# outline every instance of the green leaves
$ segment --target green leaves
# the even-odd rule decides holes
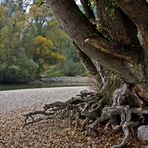
[[[75,65],[79,65],[79,61],[75,53],[70,39],[65,33],[59,24],[52,15],[44,0],[37,0],[34,4],[30,6],[30,9],[28,13],[25,14],[23,1],[8,1],[7,5],[5,3],[0,6],[0,72],[4,79],[3,81],[14,82],[21,81],[25,81],[31,79],[38,78],[41,74],[49,75],[49,71],[53,70],[52,73],[56,75],[61,70],[60,74],[64,75],[68,73],[66,69],[66,65],[71,66],[68,62],[70,59],[72,62],[72,66],[76,70]],[[76,74],[79,73],[79,69],[77,72],[73,72]]]

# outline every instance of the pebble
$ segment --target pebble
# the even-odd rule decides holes
[[[148,125],[141,125],[143,126],[139,126],[137,133],[137,137],[141,140],[144,141],[148,141]]]

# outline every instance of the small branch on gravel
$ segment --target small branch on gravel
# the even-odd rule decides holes
[[[92,101],[93,98],[96,94],[94,92],[90,92],[86,90],[83,91],[75,97],[71,97],[73,98],[65,102],[59,102],[59,101],[49,104],[45,104],[42,111],[38,111],[30,112],[24,115],[25,119],[25,123],[23,127],[27,126],[27,125],[42,121],[42,120],[53,119],[62,119],[67,118],[71,120],[73,120],[77,118],[76,116],[85,110],[86,110],[86,104]],[[44,117],[39,117],[41,115]]]

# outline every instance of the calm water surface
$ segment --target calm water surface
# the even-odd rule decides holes
[[[9,90],[20,89],[35,88],[43,88],[58,87],[63,87],[67,86],[65,87],[76,86],[86,86],[86,84],[84,83],[41,83],[37,84],[0,84],[0,91],[5,90]]]

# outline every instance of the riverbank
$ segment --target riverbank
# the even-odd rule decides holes
[[[61,87],[68,86],[66,87],[73,86],[87,86],[92,85],[92,79],[87,77],[84,77],[78,76],[76,77],[62,77],[46,78],[41,78],[41,80],[36,80],[25,83],[17,84],[0,84],[0,89],[1,91],[6,90],[22,89],[35,88],[44,88],[57,87]]]
[[[91,85],[92,81],[92,79],[88,77],[83,77],[79,76],[71,77],[65,76],[67,77],[44,77],[39,80],[35,80],[27,83],[28,85],[32,85],[37,84],[35,85],[40,84],[42,84],[46,86],[48,86],[48,85],[53,87],[56,86],[86,86]]]
[[[64,83],[86,83],[86,84],[90,82],[92,80],[90,79],[92,78],[79,76],[71,77],[65,76],[67,77],[53,77],[49,78],[47,77],[43,78],[42,77],[40,81],[46,83],[61,83],[59,82]]]

